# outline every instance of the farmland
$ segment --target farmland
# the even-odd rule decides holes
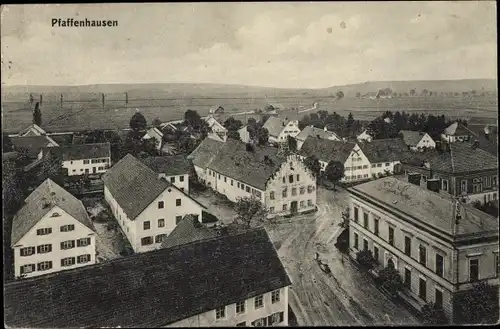
[[[105,103],[102,107],[101,94],[90,88],[80,92],[72,87],[38,87],[33,89],[35,103],[39,98],[37,91],[42,93],[43,99],[41,107],[43,118],[42,127],[49,131],[69,131],[87,129],[114,129],[127,128],[135,109],[139,108],[149,123],[157,116],[162,122],[181,119],[187,109],[195,110],[202,115],[207,115],[211,107],[219,105],[225,108],[227,115],[262,108],[267,104],[280,104],[285,108],[309,108],[315,102],[319,103],[319,110],[334,111],[345,116],[351,111],[357,120],[371,120],[387,110],[439,114],[452,118],[466,118],[472,123],[482,124],[487,123],[496,124],[498,105],[496,95],[489,95],[473,97],[420,96],[383,99],[356,98],[351,95],[339,100],[333,98],[332,88],[298,90],[235,86],[226,89],[222,86],[210,88],[201,88],[194,84],[192,89],[187,85],[182,85],[166,90],[154,85],[149,89],[143,86],[133,89],[122,85],[121,90],[128,90],[128,104],[125,100],[125,92],[117,92],[117,87],[109,88],[109,93],[105,93]],[[20,88],[2,93],[2,113],[3,131],[10,133],[18,131],[32,123],[32,106],[29,102],[29,93]],[[61,108],[61,92],[64,96]]]

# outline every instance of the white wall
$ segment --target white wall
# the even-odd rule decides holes
[[[288,137],[289,136],[293,137],[297,136],[300,132],[299,126],[297,120],[292,120],[287,123],[283,128],[276,141],[279,142],[286,142]]]
[[[370,142],[372,139],[372,137],[365,131],[364,131],[359,135],[357,136],[357,140],[360,141],[366,141]]]
[[[345,171],[344,172],[345,176],[340,180],[343,182],[349,182],[370,179],[371,177],[371,163],[358,145],[356,144],[351,152],[348,157],[344,164]],[[358,154],[355,153],[356,150]]]
[[[175,186],[183,191],[187,194],[189,193],[189,176],[188,174],[178,175],[171,175],[167,176],[165,173],[159,173],[159,178],[164,178]],[[183,181],[180,180],[182,179]]]
[[[240,137],[243,142],[248,143],[250,140],[250,134],[247,129],[247,126],[245,126],[238,130]]]
[[[416,149],[423,148],[435,148],[436,146],[436,144],[434,140],[426,133],[419,142],[416,146]]]
[[[101,158],[91,159],[73,160],[63,161],[62,167],[68,170],[68,176],[84,175],[86,170],[88,170],[88,174],[94,173],[93,168],[97,170],[94,172],[100,174],[106,172],[108,168],[105,167],[110,166],[111,161],[110,157],[103,157]],[[92,163],[92,161],[100,161],[97,163]],[[88,162],[89,163],[83,163]]]
[[[251,326],[251,322],[252,322],[260,318],[266,317],[278,312],[283,312],[283,322],[277,325],[280,326],[288,326],[288,287],[280,288],[280,301],[273,304],[271,298],[271,292],[265,293],[263,296],[264,303],[262,308],[255,309],[254,304],[254,298],[250,298],[245,301],[245,312],[238,314],[236,312],[236,303],[225,306],[225,318],[216,319],[216,310],[212,310],[204,313],[187,318],[169,325],[166,327],[185,327],[234,326],[242,322],[246,322],[246,326]]]
[[[240,181],[218,173],[210,169],[208,169],[209,175],[207,179],[207,184],[214,190],[218,192],[227,196],[230,201],[237,202],[238,197],[247,197],[254,196],[260,199],[261,202],[264,203],[264,192],[261,190]]]
[[[56,205],[14,246],[15,277],[20,276],[20,266],[28,264],[35,264],[35,272],[26,275],[26,277],[31,277],[59,271],[88,265],[95,264],[96,260],[96,248],[95,233]],[[52,269],[44,271],[37,271],[37,263],[44,261],[52,261]],[[20,257],[20,250],[25,247],[35,247],[35,255]],[[52,251],[47,253],[36,253],[36,246],[50,244],[52,245]],[[60,243],[68,240],[75,240],[75,247],[71,249],[61,250]],[[75,257],[75,265],[69,266],[61,267],[61,259],[67,257]],[[91,244],[85,247],[77,247],[77,240],[81,238],[91,238]],[[90,261],[79,265],[76,261],[76,256],[90,254]],[[74,230],[69,232],[60,232],[60,226],[74,224]],[[37,230],[43,228],[52,228],[52,233],[45,235],[37,235]],[[51,217],[56,213],[60,215],[56,217]]]
[[[150,129],[143,137],[143,139],[150,139],[152,138],[156,140],[156,145],[157,150],[161,150],[162,146],[163,138],[163,136],[161,135],[153,129]]]

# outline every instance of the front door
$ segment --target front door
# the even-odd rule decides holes
[[[297,213],[297,201],[292,201],[291,204],[291,213],[293,214]]]

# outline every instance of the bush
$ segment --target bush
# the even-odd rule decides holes
[[[498,321],[499,315],[499,309],[498,305],[499,295],[499,290],[497,285],[491,285],[484,282],[480,282],[473,285],[472,289],[466,291],[462,291],[456,294],[454,298],[454,306],[456,317],[453,321],[462,324],[477,324],[494,323]]]
[[[373,256],[371,251],[369,250],[361,250],[356,254],[356,258],[357,262],[361,265],[361,267],[367,270],[373,269],[376,264],[376,261]]]
[[[392,267],[387,267],[380,271],[379,276],[380,284],[383,289],[385,289],[393,295],[397,295],[398,292],[402,290],[403,286],[403,281],[398,271]]]
[[[438,308],[435,304],[430,303],[425,305],[424,305],[421,310],[421,314],[424,324],[431,325],[442,325],[450,323],[444,312],[442,308]]]

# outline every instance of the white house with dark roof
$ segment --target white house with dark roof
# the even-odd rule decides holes
[[[141,158],[140,161],[141,161],[154,171],[158,173],[158,177],[165,179],[185,193],[189,193],[189,180],[192,170],[192,165],[184,155],[175,155],[173,156],[161,156]]]
[[[263,126],[263,128],[267,129],[269,134],[269,139],[268,139],[270,143],[283,143],[287,141],[288,136],[295,137],[300,133],[299,124],[299,120],[297,116],[284,116],[276,117],[272,116],[268,118],[268,119]]]
[[[210,115],[203,119],[207,122],[208,125],[211,130],[208,135],[208,137],[221,141],[226,141],[227,137],[228,130],[211,115]]]
[[[26,152],[26,154],[29,158],[34,159],[38,158],[41,150],[46,147],[55,147],[60,145],[50,137],[45,135],[37,135],[27,134],[29,135],[11,137],[12,144],[15,151],[20,152]]]
[[[469,141],[470,139],[474,137],[475,134],[466,127],[458,122],[454,122],[449,126],[445,129],[441,135],[442,140],[450,143],[457,142]]]
[[[94,229],[87,212],[82,202],[48,178],[32,192],[26,199],[23,206],[16,214],[12,221],[11,244],[14,254],[15,277],[31,277],[93,264],[96,262],[96,241]]]
[[[326,127],[323,129],[317,128],[311,125],[306,127],[299,133],[299,134],[294,137],[297,141],[297,148],[299,151],[305,141],[309,136],[328,140],[340,141],[341,139],[336,133],[328,131]]]
[[[251,142],[249,130],[248,132],[248,125],[246,125],[244,126],[238,130],[238,132],[240,136],[241,141],[245,142],[243,143],[247,143]]]
[[[104,183],[104,197],[120,226],[135,252],[144,252],[159,248],[162,242],[170,233],[185,215],[192,214],[201,221],[202,211],[205,207],[165,179],[160,178],[158,174],[132,155],[128,154],[101,177]]]
[[[408,147],[413,151],[417,151],[422,150],[429,148],[435,148],[437,143],[433,140],[428,133],[415,131],[401,130],[400,132],[402,135],[403,140]]]
[[[244,142],[229,139],[224,143],[218,143],[205,139],[190,156],[202,182],[216,191],[225,195],[231,202],[237,202],[239,197],[248,197],[253,196],[259,199],[268,210],[270,217],[304,212],[314,210],[316,206],[316,180],[312,173],[307,169],[299,157],[295,155],[291,155],[286,158],[278,155],[278,149],[271,147],[261,147],[255,146],[249,149]]]
[[[161,150],[162,149],[163,139],[163,134],[158,128],[154,127],[151,127],[142,138],[143,139],[154,139],[156,142],[156,146],[157,150]]]
[[[219,105],[214,105],[216,106],[211,107],[209,111],[210,114],[222,114],[224,113],[224,109],[223,107]]]
[[[35,124],[33,124],[23,130],[16,135],[19,136],[39,136],[46,135],[46,131],[44,130],[39,126]]]
[[[289,326],[289,289],[291,282],[273,244],[264,228],[258,228],[231,235],[225,235],[116,259],[79,269],[57,273],[41,278],[33,278],[4,284],[4,302],[5,306],[4,323],[8,328],[59,328],[74,327],[97,328],[109,327],[138,328],[234,326]]]
[[[361,142],[362,141],[371,142],[369,141],[373,140],[373,136],[370,135],[368,131],[368,130],[364,129],[361,133],[356,136],[357,140]]]

